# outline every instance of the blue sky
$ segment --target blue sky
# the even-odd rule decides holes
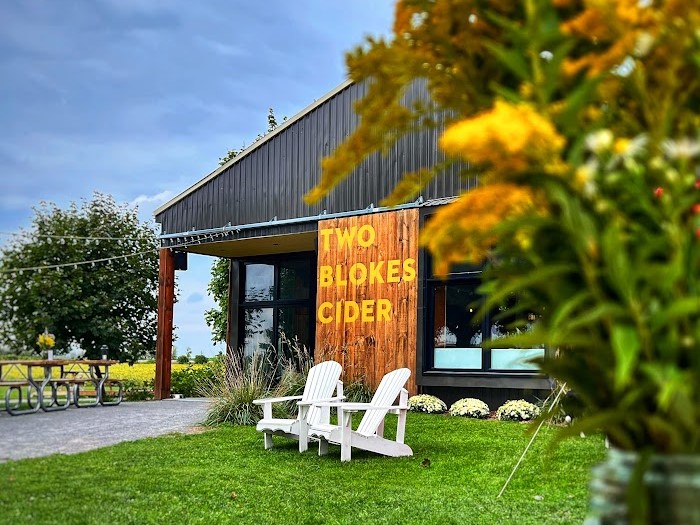
[[[293,115],[345,80],[344,52],[361,43],[366,35],[388,35],[394,7],[388,0],[307,0],[287,1],[199,0],[3,0],[0,12],[0,216],[0,232],[11,232],[30,225],[32,206],[45,199],[63,206],[99,191],[111,194],[120,202],[137,203],[144,219],[158,206],[212,171],[227,150],[247,145],[267,127],[267,108],[273,107],[278,118]],[[181,296],[175,311],[179,353],[190,347],[194,353],[215,354],[202,313],[213,304],[206,293],[211,258],[190,256],[190,270],[178,273]]]

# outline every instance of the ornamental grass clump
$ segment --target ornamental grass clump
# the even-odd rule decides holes
[[[460,416],[479,419],[484,419],[488,417],[490,413],[488,405],[484,402],[478,399],[472,398],[463,398],[452,404],[449,410],[449,414],[452,416]]]
[[[447,407],[445,403],[437,397],[435,396],[424,394],[420,394],[409,398],[408,406],[410,411],[416,412],[433,413],[443,413],[447,411]]]
[[[218,358],[214,362],[204,366],[201,370],[210,369],[214,372],[212,377],[202,374],[196,388],[198,393],[204,397],[210,397],[215,400],[209,409],[204,424],[209,425],[228,423],[236,425],[254,425],[263,417],[262,406],[253,404],[254,400],[269,397],[281,397],[301,395],[304,389],[309,370],[314,364],[310,351],[296,340],[289,340],[283,337],[283,342],[290,351],[288,355],[281,355],[274,350],[256,352],[251,356],[245,356],[242,351],[230,352]],[[273,418],[294,418],[297,413],[296,401],[273,404]]]
[[[228,354],[221,358],[220,364],[213,378],[203,383],[200,387],[205,396],[215,399],[208,410],[204,425],[215,425],[223,423],[230,423],[236,425],[255,425],[262,417],[262,407],[252,404],[254,400],[267,396],[273,387],[274,376],[270,372],[270,363],[263,352],[257,352],[251,357],[247,357],[236,354]]]
[[[502,421],[531,421],[540,415],[540,409],[535,405],[524,400],[520,399],[521,400],[509,400],[496,410],[496,414],[497,418]]]

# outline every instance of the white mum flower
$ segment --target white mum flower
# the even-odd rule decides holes
[[[409,410],[416,412],[435,413],[441,413],[447,410],[446,404],[441,400],[435,396],[424,394],[423,394],[410,397],[408,402]]]
[[[505,404],[498,408],[496,415],[499,420],[527,421],[536,418],[540,413],[540,409],[535,405],[526,401],[521,399],[508,401]]]
[[[462,416],[482,419],[488,417],[490,411],[487,404],[480,400],[472,398],[465,398],[457,401],[450,407],[449,413],[453,416]]]

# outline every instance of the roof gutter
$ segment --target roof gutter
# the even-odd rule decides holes
[[[317,215],[278,220],[275,218],[269,221],[239,225],[227,225],[223,227],[189,231],[157,236],[161,240],[166,240],[185,237],[192,237],[212,235],[224,235],[233,232],[238,232],[251,229],[312,222],[323,220],[391,211],[415,208],[420,207],[423,203],[423,198],[419,197],[415,202],[394,206],[375,207],[373,203],[364,209],[342,212],[330,213],[323,212]]]

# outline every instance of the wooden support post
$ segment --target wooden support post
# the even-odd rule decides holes
[[[174,254],[169,248],[160,249],[159,268],[158,314],[157,329],[156,364],[154,395],[155,400],[168,399],[171,394],[171,369],[173,329],[174,282],[175,278],[174,267]]]

